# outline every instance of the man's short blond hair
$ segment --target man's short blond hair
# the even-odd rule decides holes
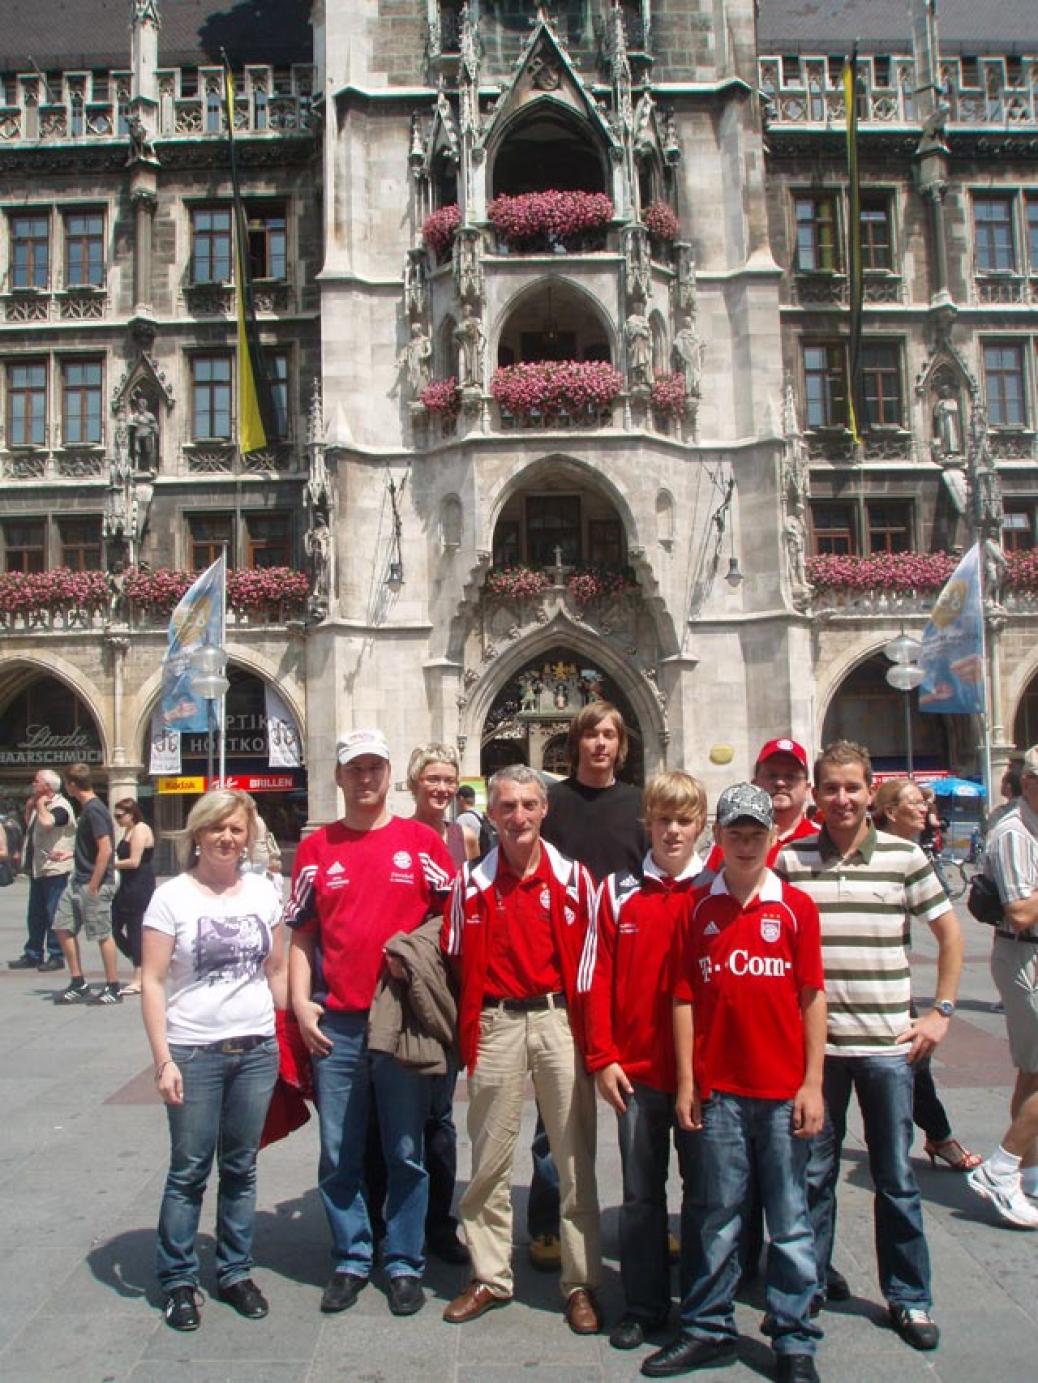
[[[816,788],[820,785],[822,770],[829,765],[840,766],[857,765],[862,769],[866,784],[871,787],[873,779],[873,772],[869,750],[864,746],[848,740],[842,739],[825,746],[815,761],[813,772],[813,782]]]
[[[644,788],[642,799],[642,814],[646,824],[655,816],[691,815],[705,823],[707,811],[707,796],[703,783],[684,771],[670,770],[660,772],[651,777]]]

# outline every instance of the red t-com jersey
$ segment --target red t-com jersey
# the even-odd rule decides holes
[[[801,989],[824,989],[818,910],[813,900],[769,871],[760,892],[743,907],[728,893],[722,872],[711,884],[695,891],[678,934],[674,998],[693,1003],[694,1031],[693,1068],[699,1095],[704,1100],[714,1089],[743,1096],[779,1100],[791,1099],[804,1081],[805,1061],[802,1020],[799,1003]]]
[[[484,992],[487,998],[526,998],[562,991],[563,985],[561,966],[551,926],[550,863],[546,851],[542,849],[538,866],[530,876],[521,879],[512,872],[501,851],[493,892],[494,912],[488,920],[487,963]]]
[[[314,993],[330,1010],[363,1011],[371,1005],[383,961],[383,946],[392,934],[415,929],[431,910],[439,911],[456,869],[443,841],[427,826],[414,820],[393,817],[384,827],[369,831],[350,830],[340,820],[317,831],[300,843],[295,860],[291,892],[284,916],[286,924],[316,937],[318,951]]]

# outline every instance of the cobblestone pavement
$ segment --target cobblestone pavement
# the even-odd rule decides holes
[[[162,1324],[153,1277],[153,1230],[168,1157],[165,1124],[154,1090],[136,999],[115,1007],[56,1008],[51,1000],[63,976],[0,970],[0,975],[0,1227],[0,1376],[8,1383],[131,1380],[135,1383],[330,1380],[442,1383],[543,1378],[563,1383],[634,1378],[644,1350],[625,1355],[610,1349],[605,1337],[577,1338],[563,1324],[555,1280],[529,1271],[520,1242],[515,1303],[466,1327],[449,1327],[439,1319],[443,1305],[464,1282],[464,1270],[432,1262],[427,1275],[428,1305],[419,1315],[401,1321],[390,1316],[378,1276],[345,1315],[327,1319],[318,1313],[319,1292],[330,1268],[326,1229],[314,1186],[317,1151],[314,1123],[261,1154],[256,1277],[273,1304],[267,1320],[247,1323],[214,1299],[204,1302],[202,1329],[180,1336]],[[867,1168],[858,1128],[852,1124],[842,1174],[837,1260],[856,1296],[822,1317],[826,1332],[817,1361],[823,1378],[841,1383],[896,1383],[928,1379],[951,1383],[1033,1383],[1038,1355],[1038,1234],[1003,1229],[951,1171],[931,1170],[916,1142],[943,1345],[934,1355],[915,1354],[886,1327],[875,1278]],[[991,1010],[987,931],[964,916],[968,959],[960,1010],[934,1068],[957,1134],[968,1146],[988,1152],[1004,1129],[1011,1076],[1002,1018]],[[621,1309],[615,1240],[620,1169],[612,1114],[600,1107],[599,1165],[606,1259],[603,1305],[611,1322]],[[732,1381],[771,1376],[770,1353],[758,1331],[763,1298],[757,1289],[738,1306],[740,1360],[724,1374]],[[23,879],[0,893],[0,965],[20,952],[27,885]],[[916,938],[916,995],[925,1001],[936,973],[929,934]],[[534,1105],[526,1106],[516,1193],[520,1241]],[[212,1194],[203,1215],[204,1286],[212,1288]],[[460,1178],[469,1168],[463,1080],[458,1100]]]

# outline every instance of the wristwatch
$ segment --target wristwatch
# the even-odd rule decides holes
[[[933,1006],[936,1011],[946,1018],[950,1019],[953,1015],[956,1007],[955,1003],[949,1000],[941,1000],[935,1002]]]

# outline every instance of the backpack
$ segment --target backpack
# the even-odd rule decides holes
[[[990,926],[997,926],[1003,919],[1003,906],[997,885],[983,873],[976,875],[970,883],[967,899],[967,907],[970,913],[977,921]]]
[[[483,859],[498,843],[498,832],[485,814],[480,814],[480,826],[478,839],[479,857]]]

